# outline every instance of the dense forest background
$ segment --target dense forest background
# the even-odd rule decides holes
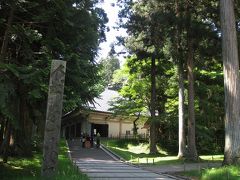
[[[127,29],[128,37],[118,37],[119,43],[123,45],[127,48],[129,55],[124,66],[119,70],[115,71],[113,78],[113,82],[120,93],[122,97],[113,102],[113,109],[116,113],[132,115],[144,114],[151,115],[147,123],[150,128],[150,149],[151,153],[156,153],[156,142],[170,150],[178,154],[179,158],[184,157],[194,160],[198,160],[198,154],[213,153],[223,153],[224,149],[224,138],[225,134],[224,125],[225,109],[230,102],[224,101],[224,80],[222,54],[222,43],[223,32],[220,21],[220,2],[216,0],[210,1],[200,1],[196,2],[180,0],[168,1],[157,1],[155,0],[146,1],[119,0],[118,4],[122,9],[119,14],[119,27]],[[239,5],[237,1],[231,3],[234,7],[236,19],[236,30],[239,31]],[[232,18],[229,12],[233,12],[229,5],[227,15]],[[227,85],[232,86],[230,81],[228,85],[225,81],[225,94]],[[239,33],[237,33],[237,41],[239,41]],[[224,48],[228,49],[229,45]]]
[[[64,113],[68,112],[87,103],[92,101],[104,88],[101,84],[102,79],[99,75],[100,66],[95,61],[100,43],[105,40],[106,23],[108,20],[104,11],[96,6],[97,1],[81,0],[82,1],[64,0],[43,1],[35,0],[32,1],[4,0],[0,4],[0,42],[1,46],[0,67],[0,145],[0,152],[6,156],[9,151],[11,155],[29,156],[34,148],[41,147],[43,136],[46,113],[47,97],[50,67],[52,59],[64,59],[67,63],[64,99]]]
[[[224,140],[224,105],[223,68],[221,56],[221,33],[220,26],[219,5],[219,1],[200,1],[196,2],[182,1],[143,1],[139,2],[131,1],[118,1],[123,10],[120,13],[120,26],[127,29],[129,36],[126,38],[119,37],[119,41],[128,49],[130,55],[126,60],[124,67],[116,72],[115,78],[115,82],[122,85],[120,92],[124,98],[118,100],[118,103],[123,105],[126,100],[135,101],[136,112],[145,110],[154,111],[154,120],[150,121],[155,123],[158,135],[154,135],[156,141],[177,153],[178,147],[178,127],[180,115],[179,114],[179,108],[182,108],[181,112],[185,131],[188,143],[187,144],[191,143],[192,132],[188,129],[187,120],[196,123],[196,146],[200,154],[212,152],[213,153],[219,153],[223,152]],[[153,81],[155,84],[155,101],[152,100],[152,87]],[[179,107],[179,100],[182,99],[182,106]],[[115,103],[117,110],[119,105]],[[179,93],[183,96],[179,98]]]

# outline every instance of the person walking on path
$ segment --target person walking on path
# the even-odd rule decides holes
[[[96,139],[96,147],[99,148],[100,146],[100,133],[98,131]]]

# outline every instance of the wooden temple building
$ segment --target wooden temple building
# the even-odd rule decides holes
[[[69,113],[63,116],[62,121],[61,135],[67,139],[80,138],[82,134],[87,134],[90,136],[97,135],[95,134],[100,133],[101,137],[124,138],[133,137],[133,117],[129,117],[113,116],[113,113],[109,111],[110,106],[109,103],[114,97],[118,96],[117,92],[112,90],[106,89],[100,96],[100,98],[95,98],[95,104],[91,108],[87,110],[80,109]],[[142,127],[144,125],[139,125],[137,133],[146,138],[148,129]]]

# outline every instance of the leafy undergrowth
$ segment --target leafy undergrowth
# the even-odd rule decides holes
[[[214,179],[221,180],[227,180],[225,179],[234,180],[239,180],[240,178],[240,167],[238,166],[225,166],[227,167],[216,168],[208,169],[210,170],[205,170],[202,175],[201,179],[208,180],[216,180]]]
[[[9,159],[8,163],[3,163],[1,158],[0,161],[0,179],[3,180],[7,180],[11,179],[18,180],[40,180],[45,178],[41,178],[41,167],[42,155],[40,154],[35,153],[33,157],[31,158],[9,158]],[[72,164],[69,158],[67,153],[68,149],[64,140],[63,139],[60,143],[60,149],[59,154],[58,169],[55,176],[50,179],[59,180],[75,180],[79,179],[83,180],[87,180],[89,178],[85,175],[80,173]]]
[[[40,172],[41,166],[40,159],[42,159],[42,156],[39,154],[33,154],[35,155],[31,158],[24,159],[18,158],[9,158],[9,159],[8,163],[3,163],[1,158],[0,160],[0,179],[36,179],[40,176]]]
[[[201,178],[202,172],[199,172],[199,170],[190,170],[192,171],[181,172],[176,174],[186,177],[188,177],[192,180],[200,180]]]
[[[199,173],[199,170],[196,170],[184,172],[180,173],[180,175],[187,176],[191,178],[191,179],[202,180],[236,180],[240,180],[240,167],[238,166],[225,166],[227,167],[215,168],[214,168],[202,170]]]
[[[116,139],[112,139],[108,140],[102,141],[103,144],[111,150],[117,154],[125,160],[130,162],[132,163],[153,164],[173,164],[182,163],[182,160],[178,160],[176,156],[168,156],[168,153],[164,151],[159,147],[158,148],[158,153],[156,154],[149,154],[149,146],[147,142],[145,141],[140,142],[135,140],[122,139],[114,140]]]
[[[177,158],[177,156],[170,156],[169,157],[168,152],[164,151],[158,145],[158,153],[156,154],[149,154],[149,146],[147,142],[145,141],[141,141],[126,139],[106,139],[102,141],[102,144],[117,154],[125,160],[129,162],[139,164],[137,163],[144,164],[164,165],[171,164],[181,164],[185,161]],[[201,162],[205,162],[209,161],[214,162],[219,162],[223,160],[223,155],[208,155],[203,156],[200,156],[201,160]]]

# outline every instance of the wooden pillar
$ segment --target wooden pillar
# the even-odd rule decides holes
[[[63,127],[62,132],[62,138],[66,138],[65,133],[66,131],[66,127]]]
[[[58,147],[60,136],[61,123],[62,111],[62,102],[64,89],[65,75],[66,67],[66,63],[65,61],[57,60],[53,60],[51,66],[50,78],[49,85],[48,98],[46,118],[45,131],[44,137],[43,154],[43,159],[41,175],[45,177],[49,177],[53,176],[56,170],[58,157]]]
[[[68,139],[72,138],[71,137],[71,126],[69,124],[68,129]]]
[[[77,125],[75,122],[74,127],[74,140],[76,137]]]

